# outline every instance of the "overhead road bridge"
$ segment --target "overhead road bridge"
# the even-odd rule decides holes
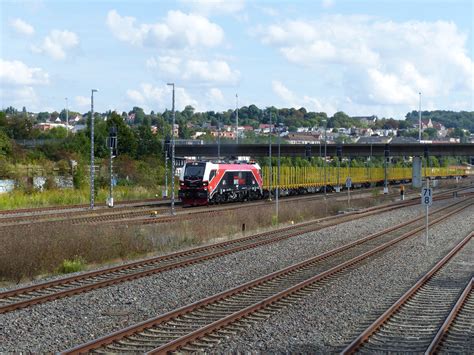
[[[373,156],[474,156],[474,144],[470,143],[465,144],[453,143],[437,144],[412,143],[408,144],[326,144],[326,156],[366,157]],[[264,156],[268,156],[269,150],[269,144],[220,144],[220,153],[221,157],[244,156],[259,157]],[[306,145],[280,144],[281,156],[292,157],[313,157],[325,155],[325,145]],[[199,145],[177,144],[175,147],[175,155],[185,157],[217,157],[218,148],[217,144],[205,144]],[[278,151],[278,144],[272,144],[272,151],[275,156]]]

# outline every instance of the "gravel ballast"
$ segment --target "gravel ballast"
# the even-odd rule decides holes
[[[0,352],[16,351],[42,352],[63,350],[200,299],[313,256],[382,229],[402,222],[424,212],[419,206],[413,206],[380,215],[342,224],[292,239],[212,260],[189,267],[169,271],[149,277],[17,311],[0,315]],[[431,233],[434,242],[427,248],[421,236],[403,243],[403,247],[393,249],[385,256],[363,266],[360,270],[381,263],[378,267],[374,267],[377,277],[356,282],[346,276],[335,284],[328,284],[327,289],[313,299],[314,304],[308,306],[316,309],[302,318],[291,314],[291,309],[302,309],[306,306],[291,307],[274,316],[267,322],[220,345],[216,351],[243,350],[283,351],[290,348],[297,352],[302,343],[328,350],[346,340],[359,322],[354,317],[342,334],[336,329],[339,324],[337,315],[353,310],[359,297],[364,300],[360,309],[371,310],[378,307],[377,299],[382,295],[395,293],[394,286],[401,288],[411,283],[459,239],[473,229],[472,216],[474,212],[472,208],[451,218],[447,223],[433,227]],[[445,205],[451,201],[435,202],[435,208]],[[374,291],[379,282],[386,286]],[[353,294],[352,300],[346,296]],[[287,321],[278,321],[287,317]]]
[[[219,353],[227,351],[240,352],[255,351],[269,353],[338,353],[342,350],[374,321],[456,245],[461,240],[474,230],[474,206],[450,219],[448,223],[436,225],[429,229],[429,245],[425,246],[425,234],[406,240],[376,259],[344,274],[322,286],[310,296],[272,316],[265,322],[261,322],[236,336],[222,342],[211,351]],[[474,273],[474,266],[471,259],[474,253],[474,241],[470,241],[456,261]]]

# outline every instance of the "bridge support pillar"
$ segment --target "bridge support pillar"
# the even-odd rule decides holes
[[[413,158],[412,169],[412,186],[415,188],[421,188],[422,186],[422,161],[421,157],[417,156]]]

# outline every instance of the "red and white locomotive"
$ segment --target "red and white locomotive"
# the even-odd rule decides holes
[[[180,182],[179,197],[185,206],[207,205],[208,204],[259,199],[263,197],[263,183],[261,175],[261,170],[259,164],[241,163],[223,163],[201,162],[187,162],[183,168],[180,177]]]

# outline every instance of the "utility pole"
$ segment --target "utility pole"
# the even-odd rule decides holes
[[[168,145],[166,137],[165,139],[165,191],[163,195],[164,198],[168,198],[168,158]]]
[[[94,92],[98,92],[98,90],[96,89],[91,89],[91,145],[90,168],[90,209],[94,209],[94,195],[95,191],[94,186],[94,177],[95,172],[94,163],[94,100],[93,102],[94,96]]]
[[[272,168],[272,145],[271,132],[272,118],[272,114],[270,110],[269,115],[269,124],[270,128],[269,141],[269,179],[269,199],[271,202],[272,198],[272,181],[273,177]]]
[[[325,144],[324,142],[324,190],[325,200],[327,196],[327,166],[326,168],[327,162],[327,120],[324,120],[325,124],[324,135]]]
[[[220,149],[221,133],[221,125],[220,118],[218,118],[218,161],[220,161]]]
[[[280,164],[281,150],[280,133],[278,128],[277,132],[278,136],[278,159],[277,178],[277,184],[275,196],[276,200],[276,212],[277,226],[279,223],[279,197],[280,177]],[[277,123],[278,121],[278,116],[277,118]]]
[[[419,143],[421,143],[422,128],[421,125],[422,127],[421,114],[421,92],[419,92]]]
[[[113,207],[114,203],[113,196],[113,163],[114,151],[116,151],[117,147],[117,129],[115,125],[110,128],[109,133],[109,147],[110,151],[109,172],[110,177],[109,196],[109,204],[108,202],[109,207]]]
[[[236,141],[237,145],[239,143],[238,130],[238,124],[239,126],[238,119],[238,95],[236,92]]]
[[[65,98],[66,104],[66,136],[68,136],[69,127],[68,112],[68,99],[67,97]]]
[[[172,87],[172,135],[171,146],[172,144],[171,153],[171,208],[171,215],[175,215],[175,188],[174,184],[175,180],[175,137],[174,133],[175,123],[175,83],[168,83],[167,85]]]

